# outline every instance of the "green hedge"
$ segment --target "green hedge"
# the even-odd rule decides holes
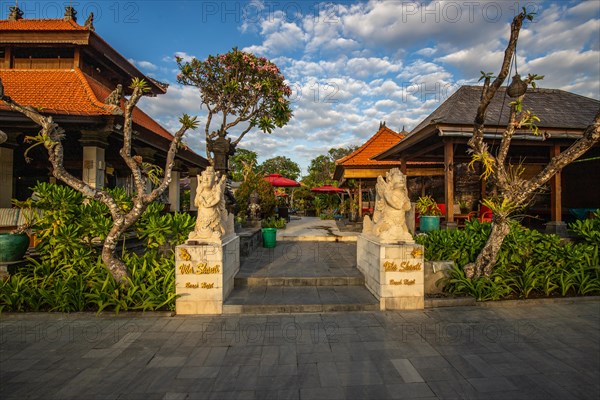
[[[479,301],[513,298],[546,297],[600,294],[600,212],[596,212],[593,219],[578,221],[568,227],[579,237],[578,243],[565,243],[556,235],[545,234],[525,228],[517,223],[513,223],[509,234],[504,241],[492,274],[489,278],[467,279],[462,269],[464,265],[475,260],[479,252],[484,246],[492,226],[487,223],[482,224],[476,221],[467,224],[465,230],[443,230],[417,236],[417,242],[425,246],[425,259],[430,260],[451,260],[455,262],[455,266],[446,282],[445,290],[451,294],[472,296]]]

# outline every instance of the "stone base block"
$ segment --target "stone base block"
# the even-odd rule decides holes
[[[454,261],[431,261],[429,262],[425,262],[425,269],[424,273],[425,285],[424,289],[426,294],[439,294],[443,292],[443,285],[438,285],[436,284],[440,279],[449,277],[450,271],[454,265]]]
[[[240,239],[236,236],[230,236],[221,243],[203,243],[182,245],[176,247],[176,292],[178,296],[176,300],[176,314],[222,314],[224,302],[233,289],[235,276],[239,270],[240,263],[239,256],[239,249]]]
[[[364,274],[366,287],[380,302],[380,310],[411,309],[424,309],[424,266],[423,249],[421,245],[404,243],[394,244],[380,243],[376,238],[361,234],[357,240],[357,267]]]

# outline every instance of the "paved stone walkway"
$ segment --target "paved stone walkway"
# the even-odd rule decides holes
[[[598,399],[600,395],[600,302],[596,300],[563,304],[553,303],[512,307],[460,307],[429,309],[422,311],[268,315],[243,315],[211,317],[183,317],[149,313],[142,317],[129,314],[96,317],[92,314],[0,314],[0,399],[11,399],[315,399]]]

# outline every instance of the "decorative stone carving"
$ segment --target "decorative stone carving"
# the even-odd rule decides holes
[[[199,240],[203,242],[216,243],[220,243],[222,239],[234,233],[234,220],[233,215],[227,212],[224,193],[226,185],[226,176],[222,175],[218,180],[213,167],[208,167],[202,174],[198,176],[198,186],[194,202],[198,210],[198,214],[195,229],[188,237],[189,241],[194,241]]]
[[[406,212],[410,210],[411,204],[408,195],[406,183],[406,177],[397,167],[387,172],[385,180],[382,176],[378,176],[376,187],[376,199],[373,220],[368,216],[365,217],[363,223],[363,234],[375,236],[382,243],[396,243],[400,242],[411,243],[415,243],[407,227],[406,222]]]
[[[250,203],[248,207],[249,214],[251,220],[256,220],[260,219],[260,210],[261,208],[259,204],[258,205],[259,200],[259,196],[257,192],[253,191],[250,196]]]

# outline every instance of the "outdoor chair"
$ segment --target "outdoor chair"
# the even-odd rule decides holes
[[[481,208],[479,212],[478,211],[474,211],[470,212],[468,217],[467,219],[468,221],[472,221],[473,219],[477,219],[480,223],[487,222],[492,222],[492,217],[493,213],[492,212],[489,208],[485,206],[481,206]]]

